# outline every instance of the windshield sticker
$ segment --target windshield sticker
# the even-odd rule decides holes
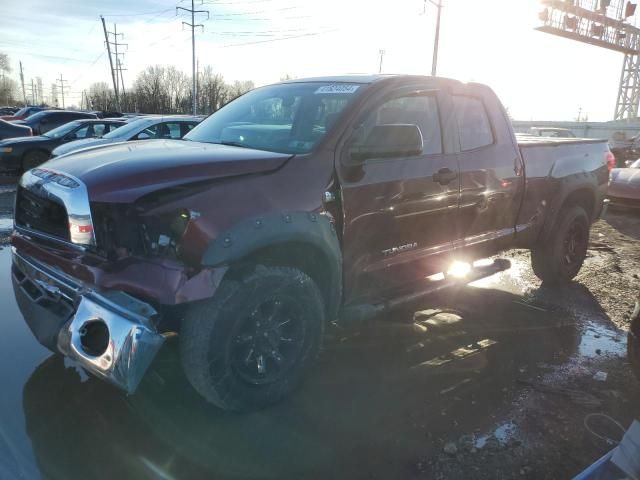
[[[359,87],[359,85],[347,84],[334,84],[332,85],[326,85],[318,88],[314,93],[315,94],[353,94]]]

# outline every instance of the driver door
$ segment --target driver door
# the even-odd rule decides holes
[[[343,242],[345,291],[350,293],[346,303],[376,301],[425,278],[429,275],[443,271],[451,261],[459,199],[458,159],[442,132],[456,131],[447,127],[448,97],[440,92],[413,88],[393,91],[364,113],[358,121],[351,139],[347,140],[340,154],[338,169],[340,179],[344,219]],[[368,159],[359,164],[350,164],[350,150],[376,126],[376,125],[405,124],[417,125],[423,137],[423,151],[419,155]]]

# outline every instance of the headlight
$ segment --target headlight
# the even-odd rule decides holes
[[[11,153],[12,151],[12,147],[0,147],[0,153]]]

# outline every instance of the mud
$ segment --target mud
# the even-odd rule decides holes
[[[37,345],[14,303],[9,277],[10,248],[0,248],[0,303],[3,308],[0,324],[0,478],[103,479],[112,478],[215,479],[351,478],[374,479],[405,478],[546,478],[551,479],[572,477],[613,447],[592,432],[616,441],[622,434],[605,417],[595,417],[584,426],[588,413],[603,413],[625,426],[640,415],[640,383],[633,377],[625,356],[625,330],[639,285],[640,217],[616,211],[594,227],[589,257],[577,282],[560,289],[544,288],[531,272],[526,251],[510,251],[513,269],[463,288],[393,313],[359,329],[330,329],[320,360],[300,390],[278,406],[248,415],[227,414],[209,406],[192,391],[179,368],[176,339],[169,340],[135,395],[127,396]],[[0,219],[10,217],[14,193],[0,189]]]

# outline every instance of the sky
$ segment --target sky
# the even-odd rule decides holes
[[[196,53],[200,66],[209,65],[228,80],[253,80],[256,85],[272,83],[287,75],[299,78],[308,76],[378,72],[381,49],[384,53],[382,72],[390,73],[430,74],[437,8],[423,0],[324,0],[320,2],[297,0],[205,0],[202,4],[196,1],[196,9],[210,11],[195,18],[205,27],[196,32]],[[540,0],[443,0],[438,75],[488,84],[494,89],[516,120],[574,120],[580,111],[592,121],[612,120],[623,58],[622,54],[560,38],[533,30],[539,23]],[[127,44],[123,61],[125,88],[133,83],[135,75],[151,64],[172,65],[191,74],[191,30],[181,24],[184,19],[190,21],[183,12],[177,16],[175,6],[190,7],[190,0],[56,0],[3,0],[0,21],[0,52],[9,54],[13,68],[12,77],[18,80],[18,61],[22,61],[26,83],[38,76],[42,77],[46,92],[61,74],[66,81],[65,105],[79,105],[82,90],[94,82],[111,80],[100,15],[104,16],[109,30],[113,31],[114,22],[125,37],[118,40]]]

